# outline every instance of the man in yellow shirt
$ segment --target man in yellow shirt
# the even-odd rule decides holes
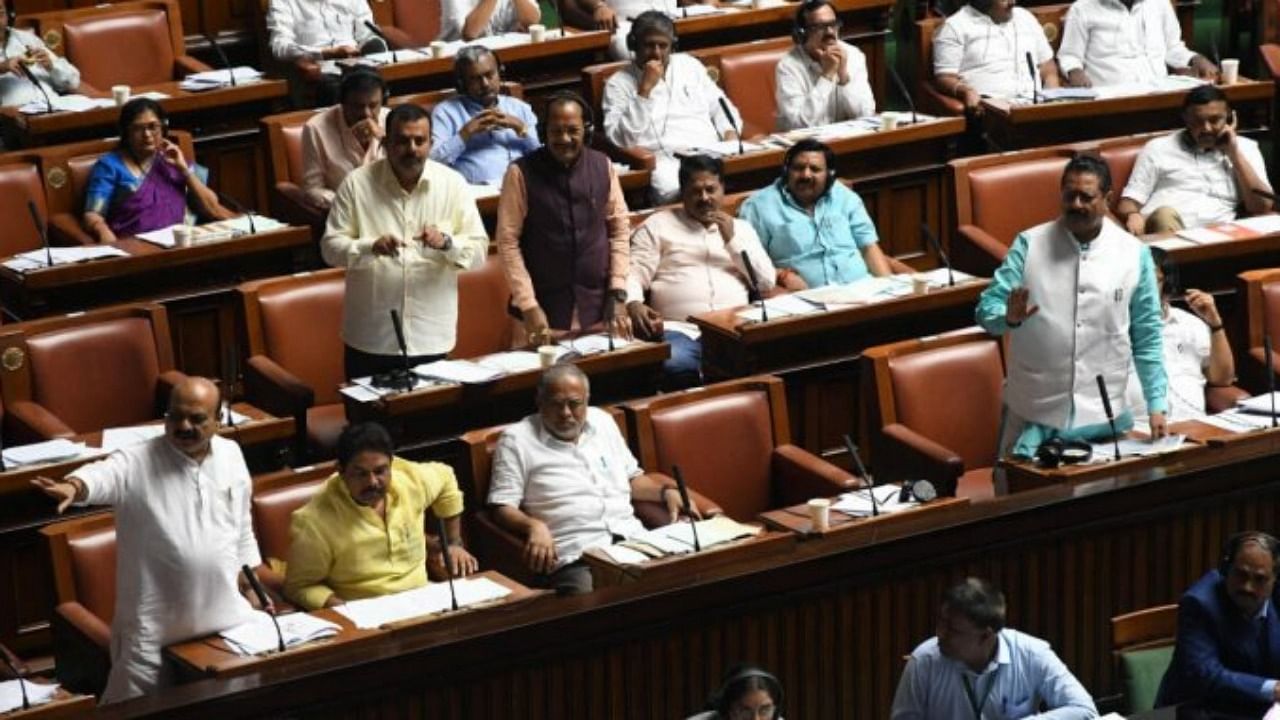
[[[427,543],[424,531],[424,512],[428,508],[442,520],[450,542],[448,561],[454,575],[463,576],[478,570],[477,560],[460,545],[460,526],[463,498],[451,468],[441,463],[416,463],[394,457],[392,440],[386,430],[373,422],[349,426],[337,441],[338,470],[306,505],[292,514],[291,541],[285,580],[285,594],[292,602],[307,610],[339,605],[343,602],[409,590],[427,584]]]

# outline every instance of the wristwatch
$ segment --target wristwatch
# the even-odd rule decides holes
[[[447,233],[441,233],[444,240],[443,245],[438,249],[442,252],[447,252],[452,249],[453,245],[453,240],[451,236]]]
[[[608,291],[615,301],[625,306],[628,297],[625,289],[615,289]]]

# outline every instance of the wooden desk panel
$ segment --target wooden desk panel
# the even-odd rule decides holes
[[[94,696],[74,694],[59,688],[54,699],[47,703],[25,710],[19,709],[6,713],[0,713],[0,717],[10,720],[76,720],[92,713],[96,703]]]
[[[904,530],[913,528],[919,530],[933,525],[937,520],[932,515],[939,512],[948,513],[969,504],[968,498],[947,497],[934,500],[917,507],[871,517],[856,517],[831,509],[828,531],[822,532],[816,531],[813,526],[807,505],[802,504],[763,513],[758,517],[768,526],[780,530],[791,532],[805,540],[819,539],[837,541],[844,545],[850,546],[871,544],[888,529]],[[876,487],[877,493],[884,493],[883,487]]]

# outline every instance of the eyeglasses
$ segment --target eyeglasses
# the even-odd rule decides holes
[[[775,704],[769,703],[753,708],[742,706],[738,706],[730,708],[729,715],[730,720],[768,720],[774,718],[776,709]]]
[[[843,25],[839,19],[831,21],[807,24],[806,27],[807,31],[813,33],[824,32],[830,30],[839,31]]]
[[[155,134],[161,134],[164,130],[164,125],[159,122],[152,122],[150,123],[133,124],[128,127],[128,131],[132,134],[138,135]]]
[[[1102,194],[1097,193],[1093,194],[1077,191],[1064,190],[1061,194],[1061,201],[1069,204],[1078,201],[1083,204],[1092,204],[1101,198]]]

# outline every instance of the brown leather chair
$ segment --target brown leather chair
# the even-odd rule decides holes
[[[57,603],[51,620],[57,679],[68,690],[99,695],[105,687],[110,667],[110,631],[116,597],[116,538],[113,514],[100,513],[54,523],[41,528],[49,547],[55,582]]]
[[[793,46],[789,37],[721,48],[719,59],[720,83],[725,93],[742,115],[742,133],[744,138],[770,134],[777,129],[776,84],[776,67],[779,61]]]
[[[994,495],[991,471],[997,460],[1005,368],[1001,342],[977,328],[924,339],[913,339],[875,347],[865,350],[867,397],[875,397],[874,424],[880,431],[875,452],[878,478],[891,481],[926,478],[934,484],[940,495],[982,498]]]
[[[1111,617],[1112,641],[1112,654],[1119,686],[1125,690],[1125,713],[1139,713],[1152,709],[1158,685],[1172,658],[1177,628],[1177,604],[1166,604]]]
[[[302,136],[304,124],[320,110],[309,109],[269,116],[261,118],[261,124],[267,139],[272,188],[270,200],[272,214],[278,219],[293,224],[310,227],[314,238],[318,240],[323,234],[327,213],[313,206],[308,200],[302,186],[304,174],[302,151]]]
[[[439,38],[442,21],[442,11],[440,0],[392,0],[388,3],[373,3],[375,19],[392,44],[398,48],[423,48]]]
[[[187,54],[180,7],[174,0],[136,0],[127,2],[28,15],[23,19],[32,24],[51,49],[63,55],[80,70],[83,85],[88,91],[102,93],[116,84],[126,84],[134,87],[169,82],[197,72],[213,69]]]
[[[490,253],[480,267],[460,274],[458,281],[458,314],[456,343],[454,349],[448,354],[453,358],[471,358],[511,349],[513,324],[507,310],[510,300],[510,291],[506,274],[496,253]]]
[[[830,497],[857,488],[859,480],[843,470],[791,444],[784,383],[773,376],[756,376],[631,402],[622,405],[634,429],[634,439],[640,462],[646,471],[670,474],[673,466],[679,466],[685,478],[723,508],[730,517],[740,521],[752,521],[763,511],[806,502],[813,497]]]
[[[1268,384],[1264,345],[1264,339],[1270,337],[1272,346],[1272,372],[1278,373],[1276,385],[1280,387],[1280,355],[1276,355],[1280,347],[1280,269],[1273,268],[1243,272],[1238,277],[1239,294],[1245,298],[1245,317],[1248,361],[1241,374],[1247,386],[1259,393],[1267,392]]]
[[[0,351],[7,360],[0,375],[0,388],[8,414],[7,421],[18,442],[31,442],[148,422],[163,417],[171,388],[187,377],[175,369],[167,313],[161,304],[145,304],[109,308],[78,315],[49,318],[7,327],[0,335]]]
[[[293,512],[307,503],[336,470],[334,463],[323,463],[298,470],[289,469],[254,478],[254,488],[251,500],[251,513],[254,530],[263,562],[273,569],[282,572],[287,559],[291,542],[291,517]]]
[[[7,157],[0,161],[0,216],[8,219],[4,233],[0,235],[0,257],[8,257],[42,247],[43,241],[29,213],[28,202],[34,202],[42,223],[47,223],[48,211],[39,165],[34,158],[25,162],[15,158]]]

